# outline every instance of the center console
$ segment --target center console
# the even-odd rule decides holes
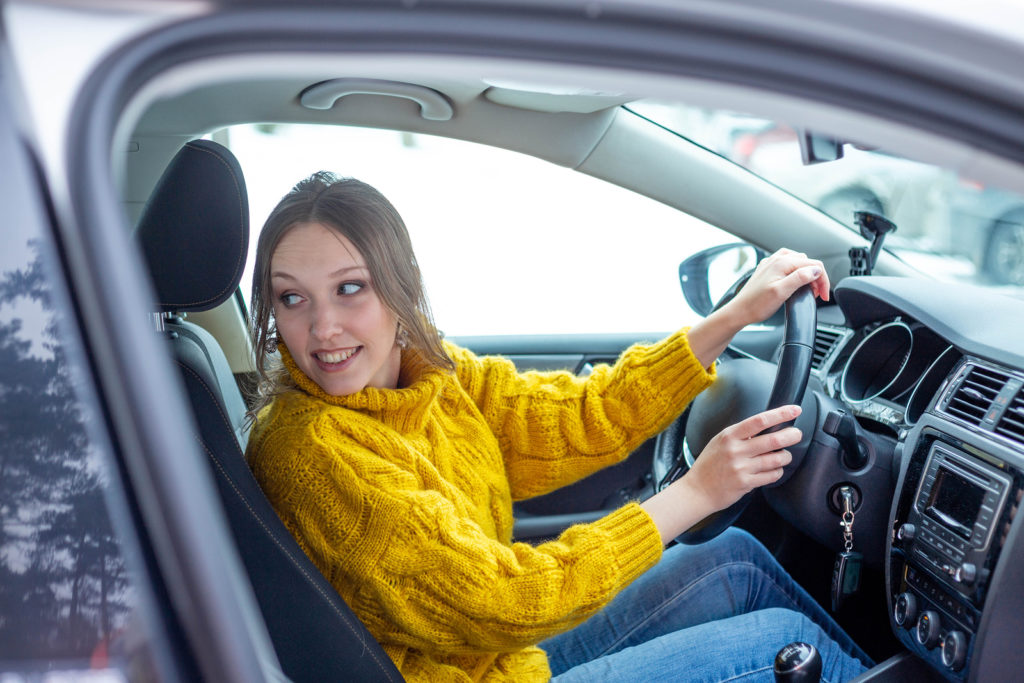
[[[889,605],[895,632],[906,647],[952,680],[965,680],[987,608],[995,572],[1024,490],[1022,474],[1013,465],[965,441],[952,438],[948,432],[925,428],[916,435],[894,506],[893,531],[888,557]]]

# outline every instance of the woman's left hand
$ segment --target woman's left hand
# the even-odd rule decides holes
[[[822,261],[808,258],[805,254],[782,248],[760,262],[751,277],[735,297],[726,306],[732,308],[738,318],[746,324],[755,324],[769,318],[801,285],[810,284],[813,293],[824,301],[829,301],[830,284]]]
[[[709,367],[728,345],[735,334],[748,325],[758,323],[770,317],[801,285],[810,284],[813,294],[828,302],[830,285],[826,271],[820,261],[809,258],[804,254],[783,248],[761,261],[750,278],[733,299],[690,328],[688,336],[691,349],[704,367]]]

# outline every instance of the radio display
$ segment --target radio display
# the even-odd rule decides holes
[[[985,489],[946,467],[940,465],[926,505],[926,511],[936,517],[958,534],[968,539],[972,536],[973,527],[984,498]]]

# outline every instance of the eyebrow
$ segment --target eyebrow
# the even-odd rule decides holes
[[[344,267],[333,272],[327,275],[331,278],[339,277],[351,271],[358,270],[368,270],[367,266],[361,265]],[[270,275],[271,278],[279,278],[291,280],[296,280],[297,278],[287,272],[279,271],[272,271]]]

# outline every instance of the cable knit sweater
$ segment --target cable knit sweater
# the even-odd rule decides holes
[[[572,527],[555,540],[534,546],[512,542],[512,501],[546,493],[621,460],[652,435],[665,428],[712,378],[690,351],[684,330],[657,344],[631,347],[614,366],[600,366],[585,380],[566,373],[518,373],[510,362],[446,345],[458,369],[452,374],[427,365],[414,353],[404,352],[398,390],[369,388],[346,397],[329,396],[300,371],[284,347],[282,357],[299,389],[281,395],[258,416],[246,456],[275,509],[308,555],[382,645],[408,681],[544,681],[551,678],[545,654],[536,644],[583,621],[660,559],[662,548],[655,524],[639,505],[629,504],[593,523]]]

